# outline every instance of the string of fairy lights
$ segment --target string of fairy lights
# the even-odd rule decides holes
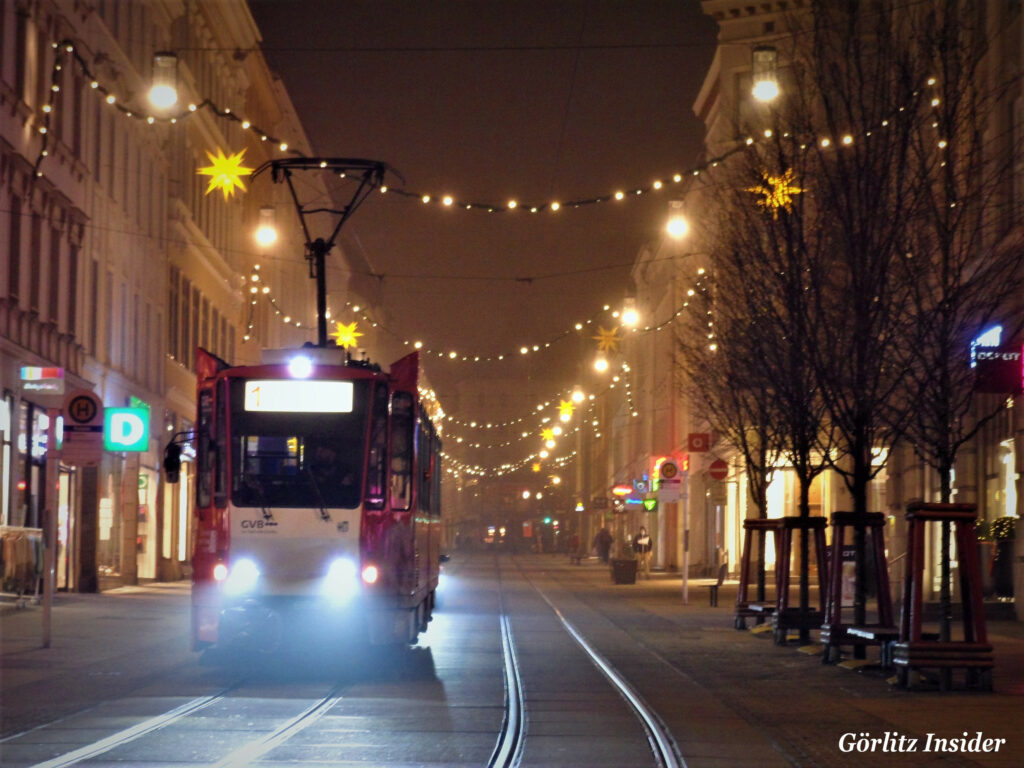
[[[51,123],[60,91],[64,62],[68,57],[77,65],[87,80],[90,88],[98,93],[106,103],[126,117],[144,125],[173,125],[204,110],[219,118],[232,122],[283,152],[302,158],[304,153],[227,107],[222,107],[210,98],[188,103],[186,107],[172,114],[164,110],[147,110],[124,103],[114,90],[96,77],[72,40],[65,39],[50,44],[55,53],[48,101],[42,108],[44,114],[37,129],[42,138],[41,148],[34,164],[34,176],[42,177],[42,163],[49,153]],[[391,194],[438,207],[491,213],[516,212],[538,213],[543,212],[556,213],[564,209],[571,209],[611,202],[622,202],[678,185],[689,176],[696,176],[746,148],[738,145],[713,158],[680,171],[669,173],[664,179],[655,179],[647,183],[630,185],[601,194],[594,194],[563,202],[551,200],[527,202],[511,199],[501,203],[460,199],[450,194],[438,194],[385,185],[378,188],[381,194]],[[227,157],[218,148],[218,155],[225,160],[240,158],[241,153]],[[211,162],[217,162],[211,154]]]
[[[220,106],[210,98],[188,103],[186,107],[173,114],[158,110],[146,110],[124,103],[112,88],[98,80],[72,40],[64,39],[50,44],[55,53],[48,102],[42,106],[43,115],[37,130],[42,137],[41,148],[34,165],[35,176],[42,176],[41,165],[49,153],[50,131],[65,62],[68,57],[76,64],[89,82],[89,88],[97,92],[106,103],[126,117],[145,125],[173,125],[205,109],[217,117],[232,122],[283,152],[302,157],[303,153],[227,107]],[[425,204],[445,208],[494,212],[554,213],[566,209],[612,202],[621,202],[678,185],[689,176],[697,177],[758,142],[761,136],[749,136],[718,156],[665,176],[667,180],[655,179],[646,184],[630,185],[605,193],[586,196],[564,202],[552,200],[527,202],[512,198],[503,203],[462,200],[451,194],[418,191],[382,185],[378,191],[417,200]],[[798,138],[795,133],[783,132],[783,137],[797,139],[802,150],[816,144],[822,148],[851,146],[856,140],[852,131],[838,136],[820,136],[813,142]],[[859,132],[863,137],[870,137],[873,131],[888,127],[897,114],[906,112],[906,106],[899,106],[888,119],[882,119],[878,125]],[[939,138],[936,145],[944,150],[948,143],[946,138]],[[940,104],[938,96],[929,100],[933,109]],[[928,87],[935,87],[938,81],[934,77],[927,80]],[[764,131],[764,139],[772,138],[772,130]],[[920,95],[920,91],[913,91],[913,97]]]
[[[302,153],[240,115],[208,98],[193,102],[173,114],[140,110],[122,101],[114,90],[98,80],[71,40],[52,43],[54,55],[50,89],[37,130],[41,137],[40,150],[34,165],[34,176],[43,177],[42,166],[50,151],[52,122],[58,102],[65,63],[70,59],[83,73],[90,89],[96,91],[103,101],[125,117],[146,126],[173,125],[204,110],[223,120],[231,121],[281,152],[303,157]],[[565,201],[527,201],[512,199],[502,202],[465,200],[451,194],[382,186],[378,190],[440,209],[457,209],[495,213],[553,214],[565,209],[611,203],[620,203],[677,186],[689,177],[697,177],[760,142],[773,139],[773,131],[765,130],[760,136],[749,136],[718,156],[645,184],[625,186],[612,191]],[[603,313],[611,312],[613,319],[619,320],[619,313],[606,305],[601,311],[542,342],[522,345],[519,350],[487,355],[469,354],[437,348],[405,337],[378,323],[361,307],[346,303],[346,307],[355,317],[434,358],[463,362],[487,362],[519,358],[550,349],[554,344],[593,325]],[[576,452],[552,459],[547,453],[554,440],[544,419],[535,429],[524,431],[518,439],[485,442],[456,436],[456,443],[475,448],[506,447],[540,433],[547,448],[515,463],[492,467],[464,464],[449,455],[453,471],[469,474],[503,474],[520,469],[543,455],[552,465],[571,461]],[[765,173],[763,184],[748,190],[761,196],[757,204],[777,215],[779,208],[788,208],[794,195],[803,192],[788,169],[776,175]],[[861,138],[870,138],[875,131],[886,129],[905,107],[900,107],[876,126],[838,136],[822,136],[812,140],[798,134],[784,131],[780,135],[802,151],[815,147],[823,150],[850,147]],[[244,188],[239,176],[246,169],[240,164],[244,151],[228,156],[218,147],[216,156],[207,152],[213,165],[198,172],[212,176],[208,193],[219,187],[228,198],[236,186]],[[313,330],[314,323],[305,323],[284,311],[259,273],[258,263],[251,277],[249,317],[244,342],[249,340],[254,328],[254,311],[261,296],[286,325]],[[629,365],[623,360],[619,372],[613,375],[608,388],[623,384],[627,409],[632,417],[639,416],[632,395]],[[457,420],[449,416],[447,423],[467,429],[502,429],[523,424],[528,417],[497,423]],[[336,337],[339,346],[356,346],[359,335],[356,321],[346,325],[338,321]],[[599,351],[616,351],[618,326],[610,329],[598,325]],[[688,306],[687,301],[660,325],[632,329],[632,333],[658,331],[675,321]],[[709,347],[715,349],[713,319],[708,320]],[[935,140],[940,151],[945,151],[949,143],[944,136]],[[933,109],[941,104],[936,96],[929,101]],[[927,85],[934,87],[937,80],[930,78]],[[551,400],[537,407],[550,407]]]

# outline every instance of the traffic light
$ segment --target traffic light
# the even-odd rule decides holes
[[[166,445],[163,466],[167,482],[174,484],[179,482],[181,465],[181,447],[172,442]]]

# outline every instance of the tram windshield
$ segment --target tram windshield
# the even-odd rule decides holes
[[[236,506],[274,508],[355,508],[360,504],[367,431],[367,386],[365,382],[344,382],[352,387],[351,404],[340,410],[298,411],[294,403],[284,412],[246,409],[245,381],[233,381],[231,402],[232,500]]]

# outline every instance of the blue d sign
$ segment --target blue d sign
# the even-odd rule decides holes
[[[148,449],[149,433],[149,409],[143,408],[106,408],[104,415],[104,449],[114,451],[144,451]]]

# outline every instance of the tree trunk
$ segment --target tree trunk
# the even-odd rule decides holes
[[[801,532],[800,561],[800,615],[801,619],[800,630],[800,642],[805,645],[810,643],[810,630],[807,626],[807,619],[810,608],[809,579],[809,570],[810,528],[804,528]],[[802,472],[800,479],[799,515],[802,520],[809,520],[810,515],[809,500],[810,486],[813,478],[808,478],[806,472]]]

